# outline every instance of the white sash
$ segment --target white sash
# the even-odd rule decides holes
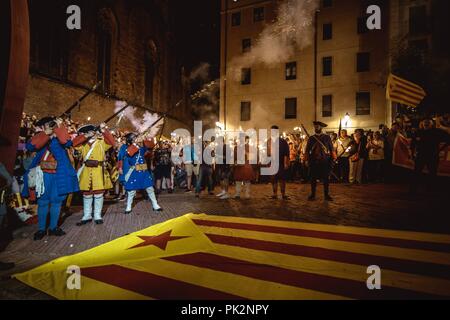
[[[81,174],[85,167],[85,161],[89,160],[90,156],[91,156],[95,146],[98,140],[96,140],[92,145],[90,149],[87,154],[85,159],[83,159],[83,164],[80,168],[77,173],[78,181],[80,178]]]
[[[39,165],[34,168],[30,169],[30,171],[28,175],[28,179],[29,179],[28,183],[29,188],[35,188],[37,198],[40,198],[45,192],[44,175],[40,165]],[[42,161],[46,161],[50,153],[47,149],[45,155]]]
[[[141,151],[139,147],[138,156],[134,166],[130,167],[130,168],[125,176],[125,182],[129,182],[128,181],[134,171],[136,166],[138,163],[140,159],[140,153]]]

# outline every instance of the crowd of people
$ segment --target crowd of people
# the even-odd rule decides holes
[[[315,133],[310,136],[299,133],[283,134],[275,142],[278,147],[278,171],[270,176],[262,176],[259,169],[264,165],[251,163],[249,154],[251,142],[249,137],[245,137],[245,159],[243,163],[230,164],[225,160],[232,155],[229,148],[224,147],[224,154],[218,154],[212,163],[199,162],[193,144],[184,145],[176,158],[173,153],[180,140],[158,139],[141,134],[120,130],[109,130],[106,125],[81,124],[68,119],[46,117],[40,120],[24,113],[21,122],[20,134],[14,171],[12,176],[0,165],[2,179],[0,225],[7,211],[7,205],[14,209],[22,222],[39,225],[33,239],[40,240],[47,236],[62,236],[66,234],[61,228],[61,208],[70,208],[72,200],[77,197],[83,206],[83,217],[76,225],[82,226],[92,222],[103,224],[102,212],[105,195],[116,201],[126,201],[124,214],[132,213],[134,197],[141,190],[150,201],[154,211],[163,211],[156,197],[162,192],[173,193],[175,189],[194,194],[199,198],[203,190],[222,199],[249,199],[251,195],[251,184],[271,182],[273,192],[270,198],[278,200],[278,189],[283,200],[289,200],[286,191],[286,181],[311,183],[311,194],[308,200],[315,201],[317,182],[324,182],[324,200],[331,201],[329,182],[357,184],[386,182],[393,179],[395,171],[392,162],[394,143],[398,133],[412,140],[410,157],[416,161],[415,177],[411,180],[411,192],[416,192],[423,169],[427,167],[431,176],[436,176],[441,147],[450,143],[450,120],[448,115],[434,119],[424,118],[415,125],[405,116],[398,117],[390,129],[382,124],[376,132],[357,129],[350,134],[347,129],[341,129],[337,132],[322,132],[328,126],[321,122],[314,122]],[[214,143],[212,139],[203,143],[203,149]],[[220,193],[214,194],[215,186],[220,186]],[[271,138],[266,151],[270,154]],[[8,139],[2,137],[2,145]],[[234,184],[234,194],[230,191]],[[274,125],[272,129],[280,129]]]
[[[52,153],[36,156],[43,150],[49,150],[52,140],[58,139],[57,131],[62,137],[62,141],[69,144],[63,154],[67,153],[65,179],[68,171],[73,178],[63,198],[55,199],[65,207],[70,207],[73,196],[65,197],[81,190],[85,211],[80,226],[93,220],[98,224],[102,224],[101,211],[105,194],[117,201],[127,201],[125,213],[131,213],[133,200],[137,190],[145,190],[155,210],[161,210],[155,197],[163,191],[171,193],[176,189],[194,193],[197,198],[204,189],[212,196],[216,185],[222,189],[217,196],[224,200],[232,198],[251,198],[251,184],[273,182],[273,199],[278,198],[278,185],[283,199],[287,200],[286,181],[293,182],[311,183],[314,187],[310,199],[314,199],[315,185],[318,180],[326,180],[326,189],[329,182],[357,184],[386,182],[393,179],[395,170],[392,164],[392,157],[395,139],[398,133],[413,139],[413,148],[419,153],[429,155],[420,157],[420,166],[430,165],[428,158],[436,158],[436,148],[429,145],[439,146],[439,142],[448,142],[449,116],[443,116],[434,121],[428,118],[424,119],[415,127],[407,117],[398,117],[390,129],[382,124],[376,132],[357,129],[350,133],[346,128],[335,132],[321,132],[327,125],[320,122],[314,122],[316,132],[310,137],[301,132],[282,135],[279,140],[279,171],[271,177],[260,175],[260,165],[250,164],[248,158],[245,164],[233,165],[219,161],[215,164],[198,163],[193,145],[184,146],[179,155],[179,161],[174,161],[172,151],[180,141],[151,138],[147,141],[140,135],[122,130],[108,130],[105,125],[97,126],[78,123],[68,119],[56,119],[49,117],[39,120],[34,116],[23,113],[16,162],[12,180],[12,203],[22,221],[28,223],[34,223],[38,220],[29,207],[46,193],[39,194],[39,186],[29,187],[27,179],[35,174],[32,169],[42,162],[49,166],[48,173],[56,173],[56,168],[45,156],[55,157]],[[442,135],[426,135],[427,143],[420,142],[421,133],[437,126]],[[145,177],[129,177],[129,168],[134,168],[133,174],[145,172]],[[312,156],[322,161],[326,165],[315,168]],[[41,234],[36,238],[42,238],[47,228],[41,220]],[[130,157],[128,149],[137,145],[134,155]],[[249,147],[249,137],[245,141],[247,154]],[[234,193],[230,193],[230,185],[235,185]],[[231,156],[224,148],[224,158]],[[312,151],[317,141],[320,148]],[[211,142],[203,142],[203,147],[207,147]],[[96,148],[92,150],[92,145],[97,139]],[[36,142],[39,135],[44,140]],[[55,220],[51,229],[57,228]],[[432,174],[437,170],[431,165]],[[331,200],[327,190],[326,199]],[[51,199],[47,199],[51,207]]]

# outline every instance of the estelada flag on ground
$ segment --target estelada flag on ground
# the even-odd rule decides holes
[[[276,221],[244,218],[188,214],[123,237],[87,251],[71,256],[60,258],[27,272],[14,276],[21,281],[59,299],[256,299],[262,300],[293,299],[382,299],[449,298],[450,294],[450,236],[443,235]],[[368,266],[378,266],[381,270],[381,290],[368,290]],[[81,289],[68,290],[66,283],[71,274],[66,271],[73,265],[81,267]]]
[[[388,100],[399,103],[409,106],[413,107],[417,107],[425,97],[426,93],[424,89],[418,85],[407,80],[401,78],[392,74],[390,74],[388,79],[386,92],[386,96]]]
[[[393,153],[393,165],[399,166],[407,169],[414,170],[415,166],[414,160],[412,159],[410,149],[411,139],[409,139],[400,134],[398,134],[394,142]],[[446,176],[450,177],[450,147],[445,147],[445,144],[442,144],[441,151],[439,155],[440,158],[438,168],[438,176]],[[427,168],[425,168],[425,172],[427,172]]]

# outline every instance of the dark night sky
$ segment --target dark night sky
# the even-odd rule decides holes
[[[220,0],[177,0],[176,6],[176,39],[178,47],[178,53],[187,69],[189,70],[194,68],[202,62],[206,62],[211,64],[211,80],[215,79],[219,77],[220,50]]]

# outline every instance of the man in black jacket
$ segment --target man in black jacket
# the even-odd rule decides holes
[[[322,179],[324,186],[324,197],[326,201],[331,201],[333,200],[329,194],[329,178],[331,167],[331,161],[336,158],[336,154],[335,154],[330,136],[321,132],[323,128],[327,127],[327,125],[321,122],[316,121],[314,124],[315,134],[308,139],[305,154],[310,167],[311,177],[311,194],[308,200],[311,201],[315,201],[316,195],[317,179]]]

